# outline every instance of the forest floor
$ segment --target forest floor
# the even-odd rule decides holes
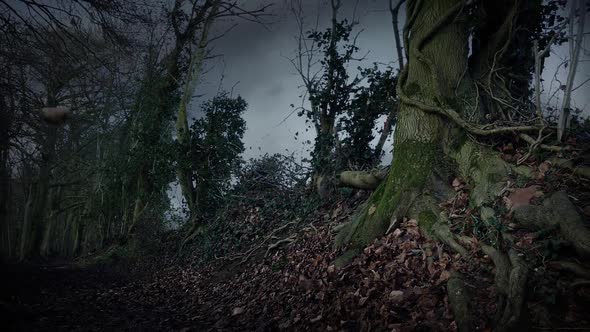
[[[62,261],[24,265],[3,266],[0,299],[0,320],[9,330],[20,331],[170,330],[185,331],[231,330],[236,331],[308,330],[327,331],[387,330],[392,331],[456,331],[445,284],[457,270],[462,274],[471,299],[470,310],[474,315],[477,330],[492,331],[497,297],[494,285],[494,266],[490,258],[482,253],[475,234],[475,224],[469,224],[473,231],[462,230],[466,237],[471,237],[470,257],[465,259],[424,235],[414,220],[403,220],[387,234],[355,254],[351,262],[340,267],[333,263],[346,252],[334,248],[335,229],[350,218],[356,207],[367,198],[365,193],[339,198],[318,208],[309,218],[292,222],[277,220],[274,229],[253,237],[256,241],[241,250],[200,265],[169,263],[156,264],[148,259],[131,268],[121,265],[82,268],[70,262]],[[529,270],[527,304],[528,319],[525,326],[533,330],[590,330],[590,282],[581,282],[578,275],[552,268],[551,261],[570,257],[568,246],[557,242],[553,234],[513,230],[517,241],[514,249],[527,259]],[[533,185],[545,194],[566,189],[587,221],[590,216],[590,193],[588,180],[581,181],[557,170],[549,182],[544,172],[532,182],[521,184],[504,198],[511,200],[526,200],[525,204],[537,204],[541,200],[528,192]],[[256,225],[259,209],[244,208],[242,219]],[[465,189],[457,182],[457,194],[451,206],[458,209]],[[544,165],[535,165],[538,172]],[[501,222],[509,226],[510,219]]]
[[[454,324],[448,308],[444,282],[450,275],[446,268],[453,264],[454,259],[439,248],[439,253],[425,252],[420,249],[425,242],[416,225],[409,221],[404,226],[405,230],[392,233],[366,249],[350,266],[340,269],[331,264],[338,253],[332,248],[329,223],[317,224],[304,229],[290,245],[264,257],[264,253],[255,254],[245,263],[215,263],[200,269],[176,266],[141,275],[131,274],[115,269],[80,268],[60,262],[50,265],[10,266],[2,272],[7,279],[2,284],[10,287],[4,295],[4,307],[10,311],[2,322],[10,322],[11,330],[68,330],[174,330],[191,331],[214,330],[310,330],[369,330],[373,329],[442,330]],[[431,266],[425,266],[426,256],[440,254],[442,258]]]

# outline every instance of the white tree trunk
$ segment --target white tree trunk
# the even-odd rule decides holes
[[[569,18],[570,30],[570,59],[569,70],[564,95],[563,101],[559,116],[557,131],[557,137],[560,142],[563,138],[563,136],[566,129],[570,112],[571,94],[579,60],[579,55],[584,35],[584,30],[586,10],[586,2],[583,0],[579,0],[576,2],[572,1],[572,5]],[[573,27],[576,9],[578,9],[579,17],[578,29],[575,35],[573,33]]]

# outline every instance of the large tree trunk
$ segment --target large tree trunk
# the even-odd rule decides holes
[[[388,177],[373,194],[350,226],[339,235],[339,243],[361,246],[385,233],[393,219],[408,216],[415,217],[425,223],[430,223],[438,214],[436,201],[445,195],[447,179],[447,159],[444,152],[444,144],[449,143],[451,123],[445,119],[408,104],[401,102],[394,139],[394,158]],[[467,67],[467,32],[464,21],[458,12],[462,1],[454,0],[443,1],[412,1],[408,3],[408,26],[411,38],[408,43],[409,53],[409,60],[398,84],[398,90],[411,97],[430,104],[452,103],[456,98],[455,89]],[[431,62],[436,58],[436,66]]]
[[[408,2],[408,17],[404,35],[409,52],[408,62],[401,74],[397,87],[401,103],[394,141],[394,159],[387,178],[359,210],[348,225],[341,228],[336,240],[338,245],[348,245],[354,252],[388,230],[397,219],[405,217],[414,218],[427,235],[444,242],[450,249],[469,259],[469,251],[460,244],[459,238],[451,232],[447,216],[438,206],[439,201],[445,200],[453,193],[449,185],[454,176],[462,177],[469,183],[470,191],[469,203],[472,208],[486,210],[489,218],[495,218],[493,209],[489,208],[500,197],[508,174],[515,174],[527,178],[527,171],[503,161],[497,153],[474,144],[466,138],[465,129],[481,135],[489,134],[484,130],[473,131],[474,126],[465,124],[467,119],[473,121],[482,111],[473,94],[474,86],[467,63],[468,37],[464,4],[461,0],[415,1]],[[526,326],[526,287],[528,271],[523,259],[512,250],[505,253],[502,248],[497,249],[482,244],[482,250],[491,257],[496,267],[496,285],[498,296],[496,331],[511,331]],[[468,312],[469,302],[461,275],[457,274],[448,281],[449,301],[460,331],[474,330],[472,315]],[[588,253],[587,231],[572,207],[572,215],[560,221],[562,235],[572,241],[580,253]],[[544,225],[538,216],[558,209],[554,206],[566,204],[555,201],[546,203],[546,210],[524,211],[516,217],[522,220],[534,220],[539,227]],[[344,255],[339,264],[352,255]],[[435,109],[453,110],[436,113]],[[448,116],[444,118],[436,114]]]

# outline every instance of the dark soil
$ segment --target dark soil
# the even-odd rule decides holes
[[[129,276],[118,271],[98,268],[86,269],[76,268],[69,264],[58,261],[50,264],[36,265],[2,265],[2,286],[0,296],[0,314],[2,325],[10,331],[49,331],[96,330],[147,330],[159,326],[168,315],[139,304],[105,302],[100,300],[101,294],[123,286],[129,282]]]

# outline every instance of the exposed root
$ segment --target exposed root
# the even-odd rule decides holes
[[[508,257],[494,248],[488,245],[482,244],[481,246],[484,253],[489,256],[492,260],[496,268],[495,275],[495,284],[499,294],[503,299],[499,300],[502,302],[505,300],[506,292],[509,288],[509,274],[511,267],[510,261]]]
[[[445,218],[441,212],[441,217],[439,222],[435,223],[432,227],[432,231],[437,238],[438,239],[465,258],[469,258],[469,252],[460,244],[459,244],[450,230],[446,217]]]
[[[334,184],[339,187],[349,187],[359,189],[368,190],[372,190],[376,189],[379,185],[386,177],[388,173],[389,168],[383,168],[385,169],[370,171],[372,172],[356,171],[344,171],[337,175],[334,180]]]
[[[521,138],[532,146],[534,146],[546,151],[555,152],[560,152],[570,150],[572,149],[568,146],[562,147],[563,146],[552,145],[542,144],[539,139],[536,140],[530,136],[524,133],[520,133],[519,136]]]
[[[496,329],[498,331],[511,331],[519,327],[526,322],[526,310],[523,310],[526,297],[526,286],[528,275],[528,269],[523,259],[514,251],[510,250],[508,255],[512,268],[509,275],[509,288],[508,288],[506,305]]]
[[[200,234],[202,233],[203,228],[203,224],[199,223],[194,223],[193,221],[193,225],[189,231],[186,236],[182,241],[179,247],[178,256],[181,256],[184,246],[191,241]]]
[[[569,286],[574,289],[581,287],[589,287],[590,285],[590,280],[578,280],[574,282]]]
[[[561,168],[565,168],[570,170],[576,175],[584,177],[588,179],[590,179],[590,167],[577,167],[573,161],[565,159],[559,158],[555,158],[552,160],[552,164],[556,166]]]
[[[587,269],[576,263],[567,261],[553,261],[548,263],[549,267],[554,269],[563,271],[571,273],[576,275],[580,277],[590,279],[590,270]]]
[[[527,227],[545,228],[558,227],[560,232],[564,239],[571,243],[579,255],[590,257],[590,230],[581,216],[577,213],[576,208],[571,202],[565,192],[557,192],[544,201],[541,206],[530,205],[520,206],[514,210],[514,215],[516,219],[522,226]]]
[[[471,310],[471,297],[464,281],[460,273],[454,271],[447,283],[447,290],[449,302],[457,325],[458,331],[462,332],[465,331],[474,331],[475,320],[472,314],[473,310]]]
[[[496,331],[511,331],[523,325],[526,321],[526,312],[524,309],[524,305],[526,298],[526,286],[528,275],[528,269],[524,261],[516,252],[511,249],[507,255],[490,246],[482,245],[482,249],[486,255],[490,257],[496,266],[495,279],[495,283],[498,294],[498,300],[496,322]]]
[[[265,254],[265,256],[268,255],[269,251],[278,247],[284,244],[289,244],[295,241],[297,236],[296,234],[293,234],[289,236],[289,237],[281,239],[276,242],[269,245]]]

